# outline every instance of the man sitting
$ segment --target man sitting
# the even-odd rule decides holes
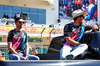
[[[88,26],[84,26],[83,23],[84,19],[84,15],[88,15],[87,14],[86,12],[83,12],[79,9],[74,11],[73,12],[72,14],[74,22],[67,24],[64,26],[64,35],[66,42],[67,43],[63,44],[63,46],[60,51],[60,59],[64,60],[62,59],[71,60],[75,58],[73,57],[75,57],[82,53],[86,50],[87,50],[88,47],[87,44],[84,44],[80,43],[81,37],[82,39],[83,34],[86,30],[87,27],[89,29],[87,30],[92,29],[94,28]]]
[[[29,52],[28,43],[27,33],[23,30],[22,30],[24,23],[23,19],[20,17],[19,17],[15,19],[15,22],[16,28],[12,30],[8,33],[8,41],[7,39],[8,45],[9,55],[9,59],[12,60],[39,60],[39,57],[34,55],[29,55],[28,52]]]

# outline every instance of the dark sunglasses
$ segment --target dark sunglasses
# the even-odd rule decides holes
[[[26,22],[23,22],[19,21],[20,25],[22,22],[24,24]]]
[[[86,18],[82,15],[80,16],[78,17],[81,17]]]
[[[80,17],[86,18],[82,15]]]

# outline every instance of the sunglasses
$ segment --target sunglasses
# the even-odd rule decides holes
[[[26,22],[23,22],[19,21],[20,25],[22,22],[24,24]]]
[[[82,15],[80,16],[78,17],[81,17],[86,18]]]

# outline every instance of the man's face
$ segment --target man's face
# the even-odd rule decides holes
[[[24,23],[23,19],[19,19],[18,22],[15,23],[18,28],[23,28]]]

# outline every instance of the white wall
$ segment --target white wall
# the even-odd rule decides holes
[[[54,6],[48,6],[46,10],[47,10],[46,13],[47,19],[46,17],[47,21],[46,19],[47,22],[46,23],[47,25],[54,24],[55,24],[58,18],[58,13],[59,15],[58,10],[58,0],[57,0],[55,1],[54,2]]]

